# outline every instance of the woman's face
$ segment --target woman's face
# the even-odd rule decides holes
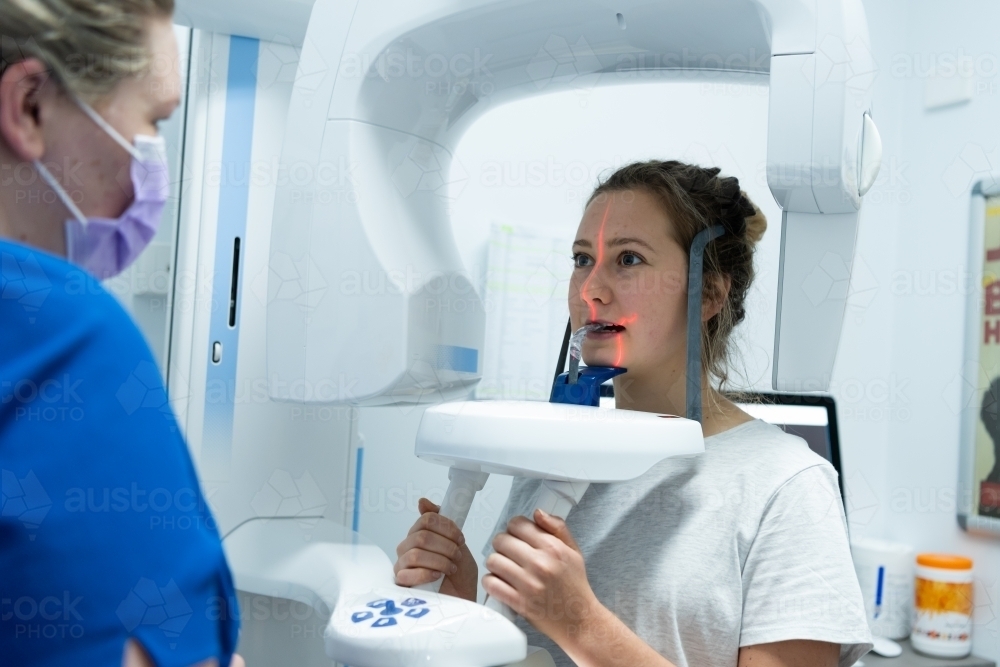
[[[33,57],[7,67],[0,79],[0,157],[5,173],[11,168],[18,182],[0,192],[0,234],[57,254],[65,254],[65,221],[73,216],[44,179],[30,165],[40,160],[86,217],[117,218],[135,198],[131,176],[131,154],[96,124],[52,78],[45,64]],[[146,25],[146,45],[152,62],[149,72],[120,81],[109,94],[90,106],[130,143],[138,135],[157,135],[157,123],[171,116],[181,97],[177,46],[170,17],[149,18]]]
[[[130,176],[131,155],[87,117],[68,96],[62,96],[58,104],[49,107],[51,124],[43,124],[45,135],[45,150],[41,160],[48,166],[54,163],[53,173],[74,200],[85,215],[114,218],[121,214],[133,199],[134,194]],[[171,115],[180,100],[180,84],[177,47],[170,18],[153,18],[148,21],[147,38],[152,63],[150,71],[142,76],[128,78],[119,83],[108,97],[92,105],[97,112],[129,142],[138,134],[154,136],[158,133],[157,124]]]
[[[625,328],[615,333],[590,333],[584,342],[583,359],[587,365],[626,367],[633,377],[649,371],[670,369],[683,372],[685,364],[687,253],[671,235],[672,222],[653,196],[641,189],[601,194],[589,204],[583,215],[573,247],[575,266],[569,292],[571,323],[573,330],[592,322],[620,325]]]

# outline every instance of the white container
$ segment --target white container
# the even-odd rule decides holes
[[[973,610],[973,562],[966,557],[937,554],[919,554],[917,558],[915,586],[915,620],[911,640],[912,647],[919,652],[938,657],[957,658],[967,656],[971,651],[972,614]]]
[[[851,540],[851,550],[856,572],[863,596],[867,619],[873,635],[894,639],[903,639],[910,635],[913,621],[914,579],[914,550],[908,545],[875,539],[857,538]]]

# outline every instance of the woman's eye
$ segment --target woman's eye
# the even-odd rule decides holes
[[[621,256],[620,261],[623,266],[635,266],[644,262],[638,255],[631,253],[625,253]]]
[[[591,265],[592,259],[588,255],[581,253],[576,253],[573,257],[575,268],[582,268],[587,267]]]

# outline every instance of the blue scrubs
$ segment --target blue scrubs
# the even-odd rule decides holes
[[[233,584],[213,518],[201,492],[192,461],[167,400],[160,374],[142,335],[114,298],[80,268],[38,250],[0,240],[0,587],[0,665],[75,665],[120,667],[126,638],[136,638],[159,666],[186,666],[213,657],[226,667],[237,642],[238,612]]]

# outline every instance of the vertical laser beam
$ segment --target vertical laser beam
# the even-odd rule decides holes
[[[617,347],[617,354],[614,366],[616,367],[620,367],[623,357],[624,350],[623,349],[623,343],[621,335],[620,333],[616,339]],[[637,320],[638,314],[634,313],[625,318],[619,323],[623,326],[629,325]]]
[[[585,280],[581,288],[581,297],[587,305],[590,313],[590,320],[596,320],[596,307],[592,300],[588,300],[586,296],[587,287],[597,272],[601,268],[604,258],[604,240],[605,228],[610,209],[611,202],[611,198],[609,197],[598,232],[597,245],[597,257],[595,266]]]
[[[588,286],[598,270],[603,266],[605,258],[605,236],[606,226],[611,204],[610,196],[604,211],[598,232],[596,264],[581,286],[581,297],[588,306],[591,321],[597,319],[596,305],[593,300],[586,297]],[[622,339],[620,333],[616,340],[617,352],[614,366],[620,366],[624,352]],[[634,313],[617,324],[625,325],[636,321],[638,315]]]

